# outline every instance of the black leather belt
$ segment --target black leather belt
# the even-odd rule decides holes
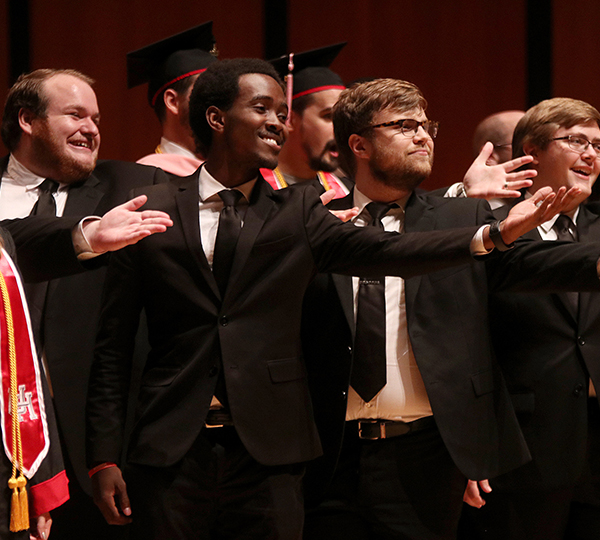
[[[369,440],[376,440],[389,438],[399,436],[429,428],[435,426],[435,422],[433,416],[429,416],[410,422],[379,420],[375,419],[371,420],[358,420],[358,435],[360,439]]]
[[[227,426],[234,426],[233,421],[230,412],[226,409],[211,409],[208,413],[205,420],[205,427],[210,428],[215,428]]]

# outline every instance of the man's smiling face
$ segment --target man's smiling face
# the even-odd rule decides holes
[[[239,92],[232,106],[225,114],[225,134],[229,151],[231,158],[240,163],[244,163],[251,167],[260,167],[273,168],[277,165],[278,155],[287,136],[287,130],[285,123],[287,116],[287,106],[284,93],[277,81],[269,76],[257,73],[243,74],[239,79]]]
[[[94,91],[85,81],[71,75],[58,74],[44,82],[44,94],[48,103],[45,117],[37,117],[32,122],[32,146],[39,169],[44,171],[44,175],[63,183],[69,183],[88,177],[95,167],[100,144],[99,121],[100,116]]]
[[[551,140],[547,147],[542,150],[534,146],[530,148],[524,147],[526,152],[534,157],[533,167],[539,172],[534,184],[536,188],[549,185],[555,191],[563,186],[568,189],[574,186],[580,187],[582,191],[581,195],[574,204],[573,209],[591,194],[592,187],[600,171],[600,162],[594,149],[590,145],[582,152],[570,148],[568,139]],[[600,129],[595,120],[584,124],[580,124],[567,128],[561,127],[554,134],[552,139],[557,139],[571,135],[583,138],[593,143],[600,143]]]

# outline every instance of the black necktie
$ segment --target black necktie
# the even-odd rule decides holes
[[[557,240],[575,242],[579,240],[577,228],[569,216],[562,214],[560,214],[556,220],[553,228],[557,235]],[[578,313],[579,297],[579,293],[575,292],[566,292],[565,294],[570,304],[574,311],[575,315]]]
[[[386,384],[386,335],[385,276],[373,278],[360,278],[358,297],[356,328],[351,385],[361,398],[366,402],[371,401],[375,396]],[[372,217],[371,225],[383,229],[381,219],[394,205],[372,202],[367,205],[366,209]]]
[[[569,216],[562,214],[560,214],[556,220],[553,228],[557,234],[557,239],[565,241],[578,241],[578,233],[577,229],[575,225]]]
[[[221,211],[215,245],[213,260],[213,273],[217,282],[222,295],[224,295],[229,277],[237,243],[241,228],[241,219],[236,207],[243,194],[239,191],[234,189],[232,190],[224,190],[218,193],[224,203],[224,207]]]
[[[38,187],[40,193],[38,199],[29,215],[43,215],[47,216],[56,215],[56,206],[55,199],[53,195],[57,190],[59,185],[56,181],[49,179],[45,179]]]
[[[43,328],[44,310],[48,287],[48,282],[43,282],[39,283],[26,283],[25,288],[30,314],[31,321],[37,348],[41,353],[43,341]],[[56,206],[53,194],[58,189],[58,183],[50,179],[46,179],[38,186],[39,194],[38,200],[35,204],[30,215],[45,216],[56,216]]]

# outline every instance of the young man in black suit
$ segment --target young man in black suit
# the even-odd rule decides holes
[[[151,211],[135,212],[143,203],[144,198],[116,207],[126,201],[131,188],[168,180],[162,171],[133,164],[107,161],[97,163],[100,140],[98,105],[90,78],[74,70],[40,69],[20,77],[10,90],[5,104],[2,122],[2,138],[11,154],[0,160],[0,219],[14,237],[20,267],[26,281],[48,282],[26,286],[28,299],[39,355],[45,359],[47,377],[51,384],[68,475],[70,479],[71,499],[55,513],[54,535],[61,538],[80,538],[82,534],[94,538],[104,538],[110,534],[91,499],[91,485],[85,464],[84,441],[84,411],[89,371],[92,361],[100,299],[105,272],[101,259],[83,261],[102,253],[117,249],[155,232],[164,230],[170,222],[166,216]],[[93,214],[102,218],[82,219]]]
[[[150,238],[111,257],[103,311],[88,398],[88,425],[89,463],[99,506],[109,523],[122,524],[132,521],[133,538],[258,538],[299,539],[303,521],[301,482],[305,462],[321,455],[321,446],[313,418],[300,339],[301,306],[306,287],[317,271],[401,275],[405,277],[471,262],[471,243],[494,247],[487,226],[480,229],[481,240],[473,237],[480,227],[399,235],[343,224],[324,208],[312,184],[275,192],[258,173],[261,167],[273,168],[286,137],[287,106],[279,77],[270,64],[249,58],[212,63],[197,81],[190,99],[190,121],[195,134],[207,150],[207,161],[194,175],[139,191],[148,195],[148,205],[172,214],[175,225],[167,233]],[[124,478],[118,465],[123,442],[122,426],[133,338],[142,307],[146,310],[151,346],[136,407],[136,423],[129,443]],[[551,210],[550,196],[540,195],[516,209],[501,225],[504,241],[511,242]]]
[[[523,258],[519,248],[492,256],[485,262],[468,264],[405,280],[393,277],[381,278],[380,303],[373,304],[373,280],[336,275],[318,275],[306,296],[303,335],[316,419],[326,455],[309,466],[306,480],[308,508],[305,538],[454,539],[467,478],[485,480],[525,463],[530,457],[510,403],[509,395],[490,347],[488,292],[505,288],[520,290],[579,287],[598,288],[597,253],[586,259],[587,278],[571,276],[582,267],[574,257],[568,265],[551,269],[574,246],[564,245],[558,253],[546,252],[540,260]],[[442,198],[414,191],[431,172],[437,124],[427,119],[425,98],[412,83],[390,79],[381,79],[351,87],[342,93],[333,111],[335,133],[344,169],[350,171],[356,183],[352,195],[331,204],[335,209],[358,207],[357,225],[367,227],[378,219],[372,213],[383,207],[382,227],[391,231],[431,231],[486,223],[493,219],[487,202]],[[503,338],[510,342],[513,333],[505,332]],[[582,190],[575,188],[570,195],[579,195]]]
[[[600,385],[600,313],[596,293],[532,295],[501,293],[492,295],[490,302],[492,336],[496,354],[504,374],[520,425],[533,458],[531,462],[492,481],[493,492],[489,496],[481,519],[486,538],[536,539],[597,538],[600,534],[600,498],[598,494],[598,437],[600,422],[597,397],[592,390]],[[568,98],[555,98],[541,102],[527,111],[516,127],[513,139],[513,156],[532,156],[530,167],[538,172],[525,198],[543,188],[578,187],[582,193],[560,214],[525,235],[528,240],[549,243],[562,240],[586,244],[600,240],[600,213],[596,203],[585,204],[600,171],[600,112],[588,103]],[[495,212],[500,217],[507,214],[512,206],[508,205]]]

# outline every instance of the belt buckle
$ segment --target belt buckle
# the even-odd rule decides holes
[[[386,428],[385,423],[374,419],[372,420],[358,420],[358,430],[359,438],[365,440],[377,440],[386,438]],[[372,425],[377,424],[379,428],[379,435],[374,437],[363,436],[363,427],[362,429],[363,424],[367,424]]]

